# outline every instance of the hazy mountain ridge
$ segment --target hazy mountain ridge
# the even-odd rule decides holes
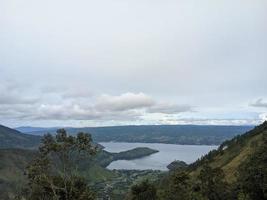
[[[22,133],[32,133],[37,132],[35,133],[42,132],[53,131],[58,129],[58,127],[47,127],[49,128],[43,127],[38,127],[26,126],[23,126],[14,128],[16,130]]]
[[[66,128],[67,131],[72,134],[75,134],[79,132],[88,132],[92,135],[94,142],[107,142],[111,141],[120,142],[132,142],[165,143],[177,144],[214,145],[219,145],[224,141],[230,139],[239,134],[241,134],[253,128],[252,126],[232,126],[190,125],[141,125],[139,126],[122,126],[100,127],[71,128],[71,127]],[[52,134],[56,132],[56,129],[47,128],[40,131],[28,132],[28,134],[38,135],[42,135],[48,132],[52,133]]]

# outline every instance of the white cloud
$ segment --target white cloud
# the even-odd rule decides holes
[[[259,99],[257,100],[253,103],[250,104],[251,106],[256,107],[263,108],[267,108],[267,102],[263,101],[263,99]]]
[[[148,113],[162,113],[175,114],[175,113],[188,111],[187,107],[171,104],[165,104],[159,103],[151,97],[143,93],[126,93],[116,96],[104,94],[94,98],[82,96],[82,100],[79,98],[62,98],[60,103],[45,103],[45,98],[33,104],[30,102],[24,102],[23,106],[22,104],[15,105],[12,103],[0,107],[0,113],[2,117],[18,119],[23,120],[23,119],[36,120],[88,120],[101,121],[105,120],[110,121],[121,121],[140,120],[142,116]],[[10,102],[13,102],[12,98]]]
[[[13,104],[11,105],[22,104],[33,104],[35,103],[40,99],[36,97],[31,97],[22,93],[24,92],[18,85],[14,84],[8,84],[1,82],[0,83],[0,106],[3,105],[8,105]]]
[[[120,111],[122,111],[134,109],[140,109],[148,107],[150,107],[155,104],[155,102],[150,96],[146,95],[143,93],[125,93],[118,96],[104,95],[101,96],[97,99],[96,108],[100,110]]]
[[[192,105],[180,104],[176,104],[164,101],[164,102],[150,96],[144,93],[133,93],[129,92],[118,95],[111,95],[107,94],[97,95],[91,95],[88,89],[84,92],[81,90],[74,91],[69,89],[59,93],[57,92],[53,94],[55,99],[59,99],[59,101],[47,101],[44,91],[42,89],[42,98],[31,100],[26,100],[18,95],[20,90],[14,86],[9,94],[9,100],[1,104],[0,109],[0,119],[12,119],[33,121],[49,121],[53,120],[62,122],[69,121],[83,121],[107,124],[165,124],[208,124],[212,125],[217,124],[242,125],[251,124],[257,124],[267,119],[266,112],[253,117],[249,114],[233,114],[237,118],[229,119],[226,118],[232,115],[226,114],[216,115],[212,118],[207,118],[215,113],[214,112],[204,115],[192,109]],[[265,106],[264,102],[260,99],[253,103],[253,106]],[[7,92],[7,87],[2,86],[1,91]],[[46,93],[51,94],[51,89]],[[64,97],[67,93],[69,96]]]
[[[261,120],[261,122],[267,121],[267,113],[261,113],[259,116],[259,117]]]
[[[209,118],[211,119],[205,118],[207,119],[201,118],[164,118],[160,120],[159,119],[160,124],[186,124],[205,125],[253,125],[258,124],[262,122],[260,119],[215,119]]]
[[[75,99],[82,98],[88,98],[93,97],[93,92],[91,91],[87,88],[78,87],[76,88],[67,89],[67,90],[63,92],[62,96],[63,100],[65,98]]]
[[[185,105],[179,105],[167,103],[161,103],[154,105],[147,109],[148,112],[151,113],[156,113],[171,114],[175,114],[185,112],[192,111],[191,106]]]
[[[125,119],[131,119],[133,123],[141,117],[145,116],[157,115],[156,122],[164,115],[176,115],[180,113],[184,116],[194,108],[203,115],[206,110],[214,109],[214,113],[229,112],[237,111],[229,117],[223,116],[226,120],[234,115],[240,119],[244,118],[238,114],[247,111],[261,113],[260,109],[266,108],[266,100],[260,100],[249,107],[246,103],[257,97],[264,97],[267,92],[266,68],[267,64],[267,28],[266,24],[267,14],[267,0],[250,1],[236,0],[214,1],[208,0],[204,1],[186,0],[154,1],[150,0],[138,1],[129,0],[117,1],[87,1],[81,0],[75,1],[53,0],[41,1],[2,0],[0,8],[0,44],[0,80],[8,80],[9,86],[1,89],[0,82],[0,103],[1,123],[6,123],[6,118],[20,118],[15,123],[23,125],[24,119],[30,117],[36,120],[54,118],[68,123],[68,119],[115,120],[114,125]],[[211,114],[206,119],[216,119]],[[147,123],[151,120],[147,118],[143,123]],[[195,112],[192,117],[198,118]]]

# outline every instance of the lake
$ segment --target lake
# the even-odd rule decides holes
[[[210,151],[217,148],[219,146],[195,145],[178,145],[172,144],[150,143],[136,143],[114,142],[104,142],[99,144],[104,146],[106,151],[110,152],[115,153],[128,150],[139,147],[146,147],[160,151],[159,152],[142,158],[131,160],[120,160],[112,162],[107,168],[112,170],[113,169],[125,169],[130,170],[134,169],[139,170],[144,170],[149,169],[167,171],[167,165],[171,163],[172,161],[176,160],[180,160],[185,162],[189,164],[195,161],[202,156],[206,154]]]

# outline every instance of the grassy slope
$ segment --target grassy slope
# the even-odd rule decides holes
[[[267,134],[267,121],[261,125],[241,136],[238,136],[229,141],[224,142],[219,148],[219,149],[213,152],[208,160],[206,156],[199,162],[192,164],[195,165],[191,173],[194,177],[197,175],[202,167],[202,163],[206,161],[213,167],[217,167],[222,168],[226,176],[226,180],[229,182],[232,182],[236,180],[237,171],[239,166],[251,155],[252,155],[259,146],[262,145],[262,138],[264,134]]]
[[[234,149],[226,151],[225,150],[225,154],[226,156],[219,155],[215,157],[215,161],[211,164],[211,166],[218,167],[222,167],[223,171],[225,172],[226,178],[227,180],[231,182],[235,180],[237,170],[240,164],[244,162],[248,157],[254,153],[255,149],[252,144],[255,142],[259,143],[256,145],[260,145],[261,143],[261,138],[264,133],[262,133],[260,134],[255,136],[249,139],[244,145],[237,155],[235,155]],[[265,134],[267,133],[266,131]]]

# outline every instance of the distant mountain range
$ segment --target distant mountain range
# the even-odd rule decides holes
[[[22,133],[31,133],[33,135],[43,135],[43,134],[48,132],[51,131],[53,132],[59,128],[60,127],[51,127],[47,128],[43,127],[38,127],[24,126],[20,126],[22,127],[18,127],[14,129]]]
[[[119,142],[137,142],[160,143],[185,144],[190,145],[217,145],[221,143],[225,140],[230,139],[237,135],[241,134],[250,130],[254,127],[250,126],[222,126],[200,125],[143,125],[139,126],[122,126],[100,127],[86,127],[82,128],[64,127],[69,133],[74,134],[81,132],[86,132],[91,133],[94,141],[99,142],[108,142],[112,141]],[[43,135],[48,132],[54,134],[59,127],[46,128],[40,127],[20,127],[15,129],[16,130],[33,135]]]

